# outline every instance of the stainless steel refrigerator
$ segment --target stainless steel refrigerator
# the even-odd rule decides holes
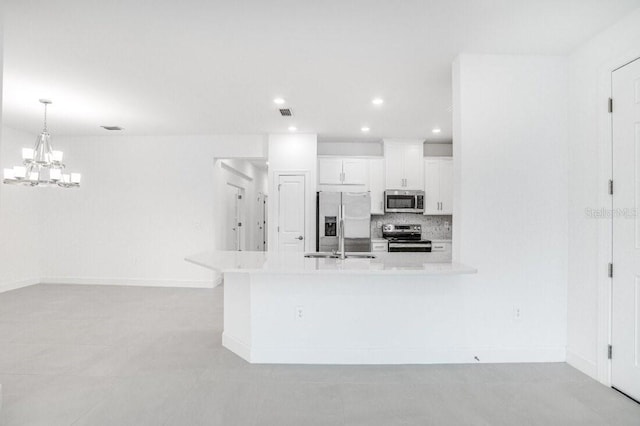
[[[353,193],[347,192],[323,192],[317,192],[317,233],[316,250],[322,252],[328,252],[339,249],[338,229],[341,212],[344,220],[345,240],[345,252],[369,252],[371,243],[370,232],[370,213],[371,209],[370,194],[366,192]]]

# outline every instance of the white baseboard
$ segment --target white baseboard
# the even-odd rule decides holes
[[[31,278],[29,279],[20,280],[14,281],[4,282],[0,283],[0,293],[21,288],[41,283],[39,278]]]
[[[597,363],[593,361],[587,359],[567,349],[566,359],[568,364],[575,368],[594,379],[598,381],[598,374]]]
[[[200,281],[192,280],[177,280],[155,279],[119,278],[101,278],[79,277],[43,277],[39,281],[44,284],[66,284],[89,285],[102,285],[125,286],[160,287],[193,288],[212,288],[218,285],[215,281],[205,280]]]
[[[234,338],[223,332],[222,339],[222,345],[236,354],[247,361],[251,363],[251,353],[250,346]]]
[[[252,347],[227,334],[223,333],[223,346],[235,353],[242,358],[252,363],[281,364],[430,364],[510,363],[562,362],[566,361],[566,347],[504,348],[398,348],[299,348]]]

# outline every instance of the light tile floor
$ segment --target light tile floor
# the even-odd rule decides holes
[[[640,405],[599,384],[565,364],[500,364],[401,366],[336,366],[250,365],[221,347],[222,317],[222,287],[213,290],[94,286],[38,285],[0,294],[0,381],[3,391],[0,425],[240,425],[368,425],[581,425],[640,425]]]

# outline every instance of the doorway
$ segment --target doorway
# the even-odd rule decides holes
[[[244,198],[245,189],[227,182],[225,190],[225,202],[224,204],[226,209],[225,214],[225,250],[240,251],[245,250],[244,239],[244,215],[245,211],[244,206]]]
[[[638,203],[640,199],[640,58],[612,72],[612,97],[615,106],[612,115],[612,177],[615,189],[612,196],[612,275],[611,357],[611,383],[613,387],[640,402],[640,212]]]

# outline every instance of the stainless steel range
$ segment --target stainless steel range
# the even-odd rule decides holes
[[[382,234],[383,238],[387,239],[389,243],[388,252],[431,252],[432,244],[430,240],[422,240],[422,230],[420,224],[395,225],[393,224],[384,224],[382,227]]]

